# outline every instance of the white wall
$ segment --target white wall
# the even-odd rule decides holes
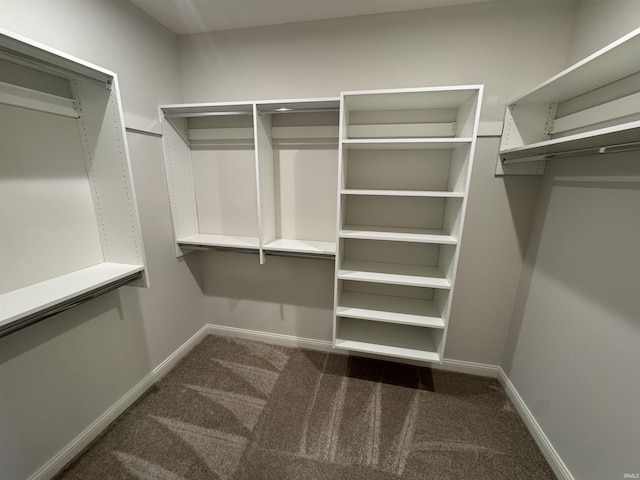
[[[504,103],[556,72],[565,63],[575,5],[574,1],[539,1],[501,0],[484,4],[229,31],[179,37],[183,100],[195,102],[335,96],[345,90],[484,83],[486,87],[482,121],[502,121]],[[472,178],[469,208],[447,346],[446,357],[496,365],[500,364],[520,271],[539,178],[495,179],[493,173],[497,155],[498,140],[480,139]],[[212,323],[326,340],[331,340],[332,299],[327,287],[332,281],[331,265],[295,259],[276,259],[261,268],[255,258],[218,253],[204,256],[207,271],[204,282],[208,321]],[[286,294],[273,291],[272,286],[277,284]]]
[[[197,267],[175,259],[160,139],[146,135],[128,134],[151,284],[150,290],[125,287],[16,333],[0,339],[0,478],[10,480],[25,479],[39,469],[197,331],[203,325],[201,292],[195,278]],[[158,103],[180,102],[176,38],[124,0],[24,0],[17,2],[1,2],[0,26],[117,72],[119,76],[124,106],[129,118],[137,118],[137,126],[156,121]]]
[[[638,205],[640,201],[640,158],[638,152],[550,162],[545,175],[515,310],[503,367],[511,380],[575,478],[582,480],[621,479],[625,473],[640,474],[640,411],[638,407],[640,384],[637,367],[640,363],[640,272]],[[592,1],[580,3],[569,58],[577,60],[640,26],[640,1]]]

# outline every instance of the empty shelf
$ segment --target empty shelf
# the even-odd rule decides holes
[[[267,251],[276,251],[302,253],[325,255],[335,255],[336,247],[335,242],[301,240],[289,239],[277,239],[264,245],[263,249]]]
[[[425,327],[444,328],[445,324],[439,311],[433,301],[402,297],[346,292],[342,292],[336,311],[337,316],[411,325]]]
[[[189,245],[211,247],[225,247],[234,248],[259,249],[259,241],[258,237],[227,235],[205,234],[197,234],[192,236],[178,239],[177,243],[180,245]]]
[[[347,195],[380,196],[394,196],[417,197],[455,198],[460,198],[464,197],[464,192],[436,191],[404,190],[384,190],[376,189],[378,190],[364,189],[343,189],[340,194]]]
[[[415,242],[422,243],[451,244],[456,244],[458,239],[440,230],[411,228],[369,226],[351,225],[345,225],[338,235],[342,238],[378,240]]]
[[[111,283],[145,270],[142,265],[136,265],[112,263],[105,262],[48,280],[0,295],[0,329],[14,322],[18,321],[36,313],[50,308],[96,289],[106,286]]]
[[[472,138],[398,138],[392,139],[386,138],[384,139],[345,139],[342,143],[344,148],[351,150],[426,150],[450,150],[462,146],[471,145]]]
[[[451,288],[451,284],[437,267],[414,265],[353,261],[348,260],[344,261],[338,273],[338,279],[378,283],[447,289]]]
[[[439,362],[440,358],[433,336],[433,331],[427,328],[368,321],[350,318],[340,318],[336,334],[335,347],[348,350],[425,361]]]

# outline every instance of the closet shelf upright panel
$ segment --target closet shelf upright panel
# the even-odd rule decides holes
[[[335,286],[334,347],[351,351],[438,363],[443,357],[463,226],[483,87],[464,86],[349,92],[342,93],[338,222]]]
[[[127,283],[148,284],[144,251],[116,74],[7,31],[0,30],[0,129],[4,151],[0,171],[0,229],[3,233],[0,255],[0,269],[3,273],[0,288],[0,336],[32,324],[87,299]]]

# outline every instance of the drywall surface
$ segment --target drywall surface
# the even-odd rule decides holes
[[[571,47],[569,53],[569,65],[578,61],[635,29],[640,28],[640,3],[636,0],[581,0],[576,11],[575,24],[572,35]]]
[[[188,339],[203,325],[202,294],[196,281],[197,271],[175,258],[160,138],[129,133],[128,138],[150,277],[151,289],[125,287],[6,337],[0,339],[0,478],[9,480],[28,479]],[[158,103],[179,101],[176,38],[124,0],[28,1],[2,2],[0,20],[1,27],[110,69],[119,73],[125,111],[140,118],[155,122]]]
[[[575,5],[574,1],[497,1],[484,4],[270,27],[227,31],[179,37],[183,100],[192,102],[337,96],[339,91],[483,83],[486,87],[481,121],[501,121],[506,103],[560,69],[565,63]],[[493,175],[497,154],[497,138],[480,139],[472,177],[467,223],[445,357],[495,365],[500,363],[521,267],[539,178],[497,179]],[[331,284],[331,267],[319,269],[317,285],[319,292],[311,311],[295,293],[308,286],[303,276],[308,271],[300,259],[280,259],[271,276],[256,273],[272,267],[259,267],[256,259],[236,262],[217,253],[208,258],[205,279],[206,310],[211,323],[327,340],[331,340],[332,300],[321,285]],[[252,278],[252,289],[239,281],[223,286],[220,267],[233,279]],[[292,286],[287,297],[272,291],[270,283]]]
[[[633,478],[640,474],[640,411],[638,407],[640,384],[637,367],[640,362],[640,266],[638,206],[640,202],[640,164],[638,152],[549,162],[544,179],[516,303],[503,366],[509,377],[575,478],[589,480]],[[640,4],[633,1],[587,1],[581,3],[576,21],[572,58],[589,54],[630,31],[639,25]],[[598,46],[592,37],[603,42]]]

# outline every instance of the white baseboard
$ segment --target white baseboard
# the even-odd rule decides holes
[[[249,340],[259,341],[290,347],[306,348],[308,349],[329,352],[333,351],[332,342],[301,337],[289,335],[270,333],[266,332],[218,325],[208,324],[206,326],[208,334],[238,338]]]
[[[499,369],[498,379],[510,399],[514,405],[547,461],[550,465],[559,480],[576,480],[573,476],[533,415],[511,381],[501,367]]]
[[[287,346],[343,354],[348,352],[333,349],[331,342],[294,336],[208,324],[203,327],[89,426],[71,442],[30,477],[29,480],[49,480],[94,440],[110,424],[156,382],[161,378],[196,345],[208,334],[246,339]],[[575,480],[516,389],[502,369],[498,366],[448,359],[444,359],[442,364],[431,364],[431,368],[495,378],[499,380],[545,457],[560,480]]]
[[[79,435],[37,471],[29,477],[29,480],[48,480],[52,478],[96,438],[122,413],[155,383],[163,377],[166,373],[208,334],[208,330],[206,326],[202,328],[159,365],[90,425]]]
[[[340,354],[350,354],[346,350],[333,349],[332,342],[289,335],[269,333],[261,331],[209,324],[207,325],[208,333],[215,335],[232,337],[269,343],[290,347],[296,347]],[[456,360],[445,359],[441,364],[428,364],[431,368],[470,374],[488,377],[497,378],[499,370],[498,366]],[[393,361],[423,366],[428,365],[423,362],[414,362],[402,359],[393,359]],[[390,360],[389,357],[374,355],[364,355],[359,353],[358,355],[373,358]]]

